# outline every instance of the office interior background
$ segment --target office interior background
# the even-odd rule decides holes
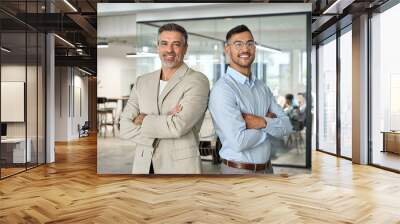
[[[96,142],[107,141],[112,144],[113,136],[118,134],[117,116],[135,78],[132,74],[143,74],[159,66],[157,58],[149,54],[142,58],[135,58],[138,52],[153,51],[147,35],[153,36],[160,21],[134,23],[137,12],[149,15],[172,9],[189,12],[202,8],[218,8],[218,3],[193,4],[183,2],[178,9],[168,3],[141,6],[134,4],[121,8],[110,5],[102,9],[98,3],[112,3],[117,1],[95,0],[1,0],[0,5],[0,40],[1,52],[0,61],[1,101],[0,190],[10,198],[24,187],[9,190],[8,183],[21,184],[37,179],[46,182],[48,176],[67,177],[83,170],[90,172],[76,176],[96,178],[96,165],[104,155],[96,153]],[[288,39],[282,39],[285,48],[290,50],[292,54],[259,53],[256,59],[264,62],[256,65],[258,77],[266,82],[277,96],[286,93],[287,83],[281,77],[294,75],[291,92],[295,94],[305,92],[309,93],[309,98],[305,102],[310,111],[310,142],[304,142],[304,149],[287,151],[277,158],[286,158],[289,164],[307,165],[306,148],[310,146],[311,172],[319,172],[314,180],[323,189],[346,189],[344,194],[357,198],[359,195],[347,192],[349,185],[363,189],[377,197],[362,200],[384,200],[367,210],[372,213],[368,218],[379,220],[388,223],[399,221],[397,202],[388,200],[384,194],[395,196],[398,185],[396,179],[400,170],[400,104],[396,97],[400,92],[400,69],[396,55],[400,50],[400,33],[396,28],[400,18],[400,4],[394,0],[348,0],[306,0],[280,5],[275,8],[296,8],[295,4],[308,3],[311,10],[311,53],[309,57],[309,73],[305,71],[307,60],[306,47],[295,47],[299,43],[303,44],[308,40],[299,38],[306,27],[299,22],[304,19],[301,15],[290,15],[299,18],[294,20],[277,17],[267,18],[261,13],[249,13],[244,23],[254,24],[254,30],[264,28],[263,24],[271,24],[288,31],[283,37],[298,39],[288,44]],[[221,15],[208,18],[205,14],[200,21],[187,21],[179,17],[172,20],[202,32],[210,32],[210,36],[189,36],[194,48],[215,52],[213,55],[189,54],[187,58],[189,65],[207,71],[212,86],[224,66],[200,67],[199,60],[222,62],[220,37],[217,33],[219,22],[226,23],[236,22],[236,18],[225,17]],[[356,214],[343,213],[336,221],[356,222],[361,219],[360,211]],[[237,12],[242,10],[231,3],[232,11]],[[346,176],[353,180],[340,185]],[[1,205],[2,214],[11,211]],[[240,1],[252,5],[260,1]],[[116,177],[103,177],[111,180],[123,181]],[[267,33],[260,39],[273,37]],[[282,1],[272,0],[267,2],[275,4]],[[304,130],[299,137],[305,138],[306,134]],[[129,161],[124,161],[125,167],[129,166]],[[366,178],[359,183],[351,182]],[[385,208],[373,210],[374,206]],[[113,28],[112,23],[121,23]],[[112,82],[111,77],[120,77]],[[125,154],[116,154],[117,159]],[[119,1],[133,3],[138,1]],[[302,183],[297,179],[294,183]],[[342,194],[335,190],[334,194]]]
[[[251,29],[257,44],[257,53],[253,68],[253,74],[270,88],[278,102],[288,115],[295,112],[286,101],[285,96],[291,93],[294,97],[293,103],[302,111],[292,119],[295,132],[282,138],[273,138],[272,163],[276,166],[304,168],[311,168],[311,144],[306,150],[306,140],[311,141],[311,131],[306,135],[307,126],[306,121],[312,114],[307,114],[306,99],[312,95],[307,93],[307,73],[312,69],[307,67],[311,49],[310,22],[311,24],[311,4],[293,4],[272,8],[264,4],[189,4],[171,3],[160,9],[160,4],[100,3],[98,7],[98,37],[99,45],[97,57],[98,62],[97,73],[99,107],[98,136],[98,161],[97,165],[99,173],[131,173],[134,152],[131,141],[119,139],[119,118],[138,76],[157,70],[161,67],[157,52],[157,42],[158,28],[168,22],[180,24],[188,30],[189,48],[184,61],[192,68],[203,73],[208,77],[211,87],[224,74],[228,62],[223,52],[226,32],[237,25],[245,24]],[[217,137],[210,114],[207,109],[200,133],[200,149],[202,157],[202,174],[218,174],[220,170],[219,166]],[[240,12],[225,13],[240,8]],[[195,14],[208,16],[192,16]],[[126,12],[126,7],[132,10]],[[186,9],[183,14],[181,8]],[[149,14],[148,9],[153,9]]]
[[[112,140],[103,136],[118,136],[118,117],[137,75],[144,74],[157,68],[160,62],[155,55],[156,50],[154,37],[158,26],[163,23],[150,16],[153,11],[161,15],[169,10],[179,11],[179,7],[194,10],[210,7],[212,3],[199,4],[187,3],[175,5],[161,4],[118,4],[100,3],[98,17],[94,16],[96,4],[80,3],[81,11],[88,11],[84,28],[74,22],[79,15],[67,4],[52,0],[47,10],[53,10],[55,23],[51,25],[44,24],[46,12],[45,1],[2,1],[3,16],[6,23],[2,23],[2,68],[1,72],[2,90],[2,177],[28,169],[45,162],[46,88],[45,77],[49,70],[54,69],[53,83],[49,86],[54,88],[54,137],[48,138],[48,161],[54,160],[52,150],[54,141],[66,141],[79,138],[80,130],[87,120],[91,131],[99,130],[99,142]],[[311,54],[311,94],[309,103],[300,93],[306,94],[307,70],[307,14],[291,14],[299,10],[292,4],[286,4],[286,14],[268,16],[269,13],[250,14],[254,6],[249,5],[241,10],[239,18],[218,16],[218,10],[206,16],[171,20],[189,28],[191,45],[185,62],[208,75],[211,85],[217,80],[224,69],[224,57],[222,51],[224,30],[238,23],[250,24],[259,42],[274,45],[269,48],[259,48],[254,68],[259,79],[264,80],[277,97],[278,103],[284,104],[283,96],[289,92],[311,108],[312,132],[311,148],[330,153],[348,159],[352,158],[352,60],[352,15],[342,16],[340,29],[335,31],[316,26],[317,18],[313,16],[313,34],[313,42]],[[399,86],[395,62],[396,44],[390,44],[398,34],[390,27],[398,20],[395,7],[372,15],[368,20],[370,41],[367,50],[371,55],[368,68],[370,81],[364,88],[368,88],[368,137],[370,144],[366,163],[399,171],[396,149],[397,136],[394,131],[399,129],[399,106],[395,96]],[[306,166],[306,137],[304,129],[301,134],[290,139],[295,146],[292,154],[285,152],[274,158],[274,163]],[[127,144],[115,156],[124,160],[126,170],[133,155]],[[215,136],[212,127],[205,127],[204,137]],[[54,68],[48,62],[46,72],[46,56],[49,60],[54,55]],[[63,11],[72,13],[65,18],[55,14]],[[109,112],[100,109],[99,116],[94,113],[105,104]],[[110,154],[99,152],[99,158],[109,158]],[[45,32],[57,31],[53,37],[46,37]],[[96,65],[96,44],[99,55],[98,69]],[[204,121],[212,125],[209,114]],[[54,52],[48,45],[54,40]],[[143,17],[134,25],[137,15]],[[96,93],[101,102],[97,106]],[[335,16],[327,15],[323,19]],[[98,145],[109,145],[105,142]],[[232,4],[228,7],[238,7]]]

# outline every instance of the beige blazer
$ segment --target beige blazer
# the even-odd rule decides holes
[[[136,143],[136,148],[132,171],[135,174],[148,174],[151,161],[153,162],[154,172],[158,174],[197,174],[201,173],[201,162],[198,148],[199,142],[198,134],[201,126],[208,103],[209,91],[209,82],[207,77],[201,73],[191,69],[184,63],[168,82],[160,95],[159,90],[160,70],[138,77],[135,87],[133,88],[128,102],[121,115],[120,126],[120,134],[122,138],[131,140]],[[132,120],[140,113],[147,114],[141,126],[135,125]],[[174,115],[166,115],[178,104],[182,104],[182,111]]]

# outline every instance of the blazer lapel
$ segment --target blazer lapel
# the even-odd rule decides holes
[[[182,79],[188,70],[189,69],[187,65],[184,62],[168,82],[164,89],[161,93],[158,99],[158,107],[159,111],[161,111],[161,107],[164,100],[168,94]]]
[[[161,70],[157,70],[151,75],[150,82],[148,83],[146,83],[146,87],[145,87],[148,91],[148,96],[147,94],[148,100],[148,102],[156,102],[152,105],[154,105],[152,113],[156,114],[160,114],[160,112],[158,106],[159,87],[160,76]]]

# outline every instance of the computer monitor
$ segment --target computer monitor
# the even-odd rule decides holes
[[[7,136],[7,124],[5,123],[1,123],[1,134],[2,138],[3,136]]]

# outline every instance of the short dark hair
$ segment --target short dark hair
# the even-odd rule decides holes
[[[249,32],[253,37],[253,35],[249,28],[246,26],[242,24],[243,25],[239,25],[235,27],[228,31],[227,35],[226,36],[226,44],[234,34],[245,32]]]
[[[167,31],[173,31],[181,33],[184,37],[185,45],[187,45],[188,37],[187,31],[181,26],[177,24],[173,23],[167,23],[169,24],[165,24],[159,28],[158,33],[158,40],[159,42],[159,37],[162,32]]]
[[[287,98],[285,99],[292,103],[294,98],[293,94],[292,94],[288,93],[290,94],[286,94],[285,98]]]

